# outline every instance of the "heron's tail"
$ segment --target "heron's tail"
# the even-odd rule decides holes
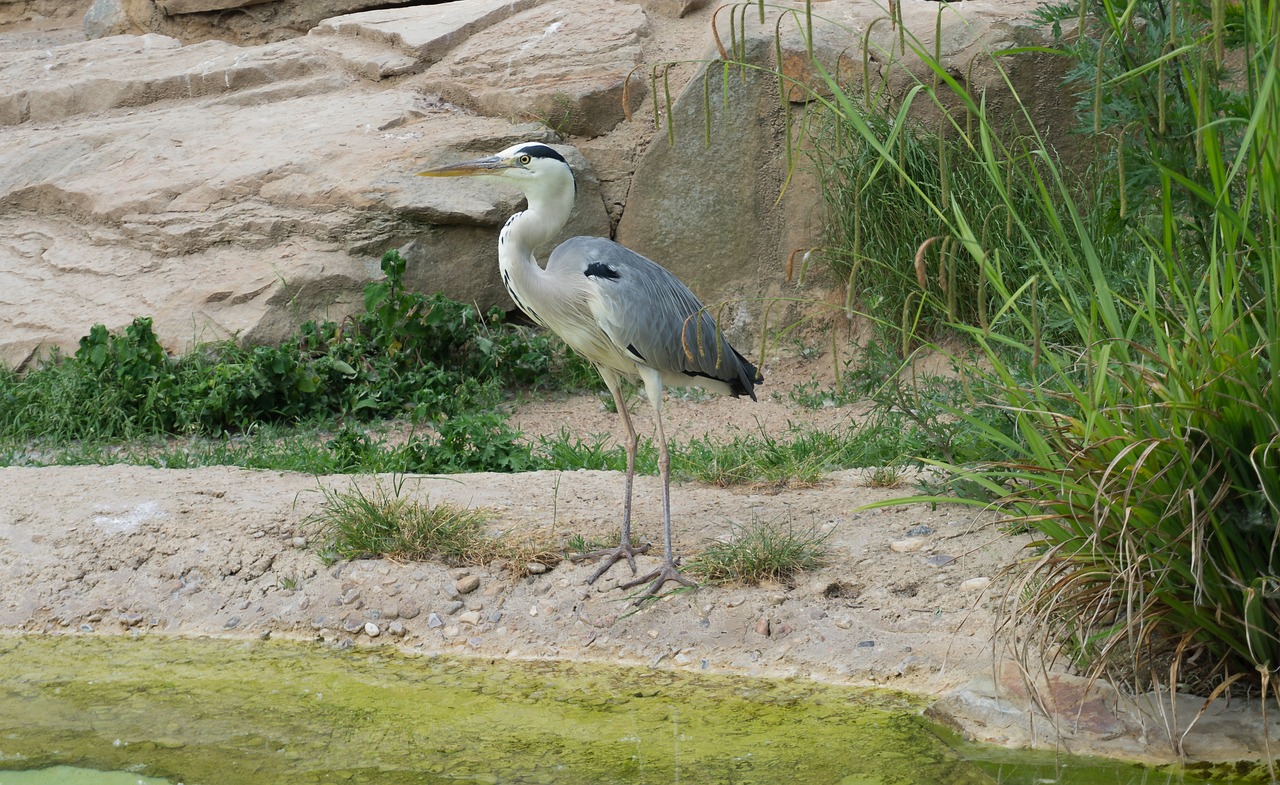
[[[754,389],[755,385],[764,383],[763,375],[756,366],[735,349],[732,350],[737,360],[738,370],[738,377],[729,381],[732,396],[737,397],[748,395],[752,400],[756,400]]]

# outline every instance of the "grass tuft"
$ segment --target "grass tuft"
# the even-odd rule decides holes
[[[734,526],[728,542],[713,544],[688,561],[687,571],[709,583],[754,585],[769,581],[790,585],[800,573],[821,567],[825,562],[827,553],[824,544],[829,535],[814,528],[804,529],[772,522],[754,521],[748,525]]]
[[[316,548],[326,563],[350,559],[382,557],[398,561],[418,561],[435,560],[454,565],[481,565],[504,559],[517,573],[535,561],[549,566],[560,562],[560,549],[545,541],[508,534],[491,537],[485,526],[494,516],[488,510],[463,508],[447,503],[420,503],[403,493],[404,478],[398,478],[389,488],[378,481],[367,495],[357,484],[344,492],[321,488],[325,500],[323,508],[308,518],[307,523],[317,544]]]

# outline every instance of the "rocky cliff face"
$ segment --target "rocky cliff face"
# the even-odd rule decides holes
[[[729,81],[729,108],[713,101],[710,143],[704,135],[704,89],[698,73],[715,57],[710,8],[689,0],[463,0],[435,5],[390,2],[360,13],[357,0],[254,2],[243,0],[105,0],[77,5],[46,0],[0,2],[0,357],[19,367],[53,346],[73,347],[95,322],[115,328],[148,314],[173,351],[212,339],[279,341],[306,318],[340,318],[354,308],[383,251],[399,247],[410,261],[410,283],[482,305],[508,305],[495,265],[497,228],[519,204],[517,195],[493,183],[416,179],[414,172],[445,160],[488,153],[525,138],[577,145],[573,160],[580,174],[578,211],[565,234],[611,235],[668,266],[709,303],[726,302],[727,323],[750,330],[783,282],[782,264],[793,249],[816,244],[816,194],[802,177],[776,202],[786,172],[783,127],[775,83],[759,74]],[[1012,6],[969,2],[945,27],[945,54],[958,62],[1010,38],[1013,21],[1035,3],[1022,0]],[[821,23],[821,55],[843,63],[879,9],[867,2],[829,0],[813,5],[832,23]],[[752,58],[771,63],[775,20],[761,26],[751,13],[745,29]],[[932,39],[937,3],[907,0],[908,24],[926,41]],[[652,106],[666,123],[670,94],[675,144],[655,132]],[[803,42],[789,36],[783,64],[802,63]],[[719,95],[720,65],[711,65]]]

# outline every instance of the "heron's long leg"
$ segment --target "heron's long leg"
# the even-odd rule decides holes
[[[570,556],[571,561],[576,562],[592,558],[605,557],[604,561],[588,580],[588,584],[592,584],[618,561],[626,559],[634,576],[637,572],[634,556],[648,551],[651,545],[647,544],[637,547],[632,546],[630,529],[635,463],[638,446],[638,437],[626,407],[619,376],[610,369],[597,367],[611,393],[626,430],[626,444],[627,467],[624,483],[624,504],[620,545],[615,549],[603,549]]]
[[[642,380],[655,413],[656,426],[659,439],[659,469],[662,485],[662,501],[664,524],[664,560],[658,568],[645,575],[620,585],[620,588],[629,588],[649,582],[649,587],[636,599],[638,604],[649,598],[654,597],[665,583],[672,581],[691,587],[698,584],[684,576],[677,569],[674,555],[670,503],[670,457],[661,415],[662,393],[662,381],[660,373],[651,369],[641,369]]]

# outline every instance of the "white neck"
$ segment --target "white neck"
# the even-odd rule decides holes
[[[505,283],[519,305],[536,307],[547,300],[542,295],[547,286],[541,278],[545,274],[534,256],[534,249],[546,243],[558,234],[567,222],[574,206],[574,188],[571,172],[565,167],[563,176],[548,176],[537,181],[520,182],[528,201],[528,209],[510,216],[499,236],[499,264]]]

